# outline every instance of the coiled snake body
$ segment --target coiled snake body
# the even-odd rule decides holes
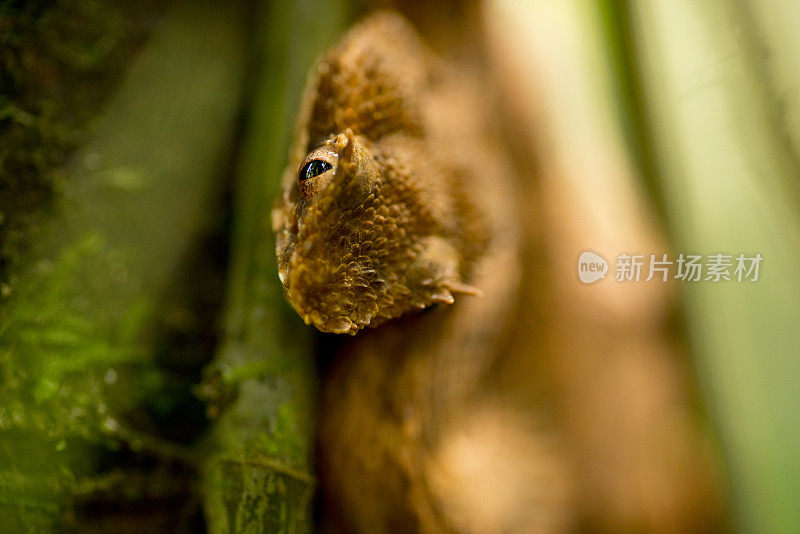
[[[493,106],[477,69],[451,66],[429,51],[408,23],[396,14],[378,13],[357,26],[316,65],[309,82],[279,200],[273,214],[279,270],[288,299],[303,319],[323,332],[358,334],[344,348],[325,379],[319,423],[319,468],[321,479],[323,524],[364,532],[522,532],[567,530],[585,514],[569,454],[544,402],[541,414],[514,410],[513,394],[484,386],[489,369],[513,352],[530,352],[530,347],[514,345],[509,334],[520,327],[514,319],[520,304],[521,253],[520,221],[524,220],[518,184],[523,178],[513,172],[494,123]],[[531,376],[531,388],[547,391]]]

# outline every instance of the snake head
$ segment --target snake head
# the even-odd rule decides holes
[[[441,229],[426,203],[428,199],[381,156],[373,154],[348,130],[332,139],[310,153],[300,167],[295,202],[285,202],[273,212],[273,223],[278,234],[277,247],[279,273],[289,301],[305,321],[326,332],[354,334],[365,326],[374,326],[412,310],[418,310],[439,302],[453,303],[453,292],[479,293],[461,282],[458,251],[442,235]],[[319,158],[328,165],[313,164]]]
[[[272,213],[280,277],[289,301],[305,321],[326,332],[355,334],[361,329],[440,302],[453,303],[453,293],[480,293],[464,282],[474,248],[483,244],[480,223],[458,188],[465,176],[437,159],[426,140],[427,125],[424,96],[434,78],[427,53],[408,24],[398,17],[384,16],[354,31],[319,63],[309,83],[292,154],[283,179],[283,193]]]

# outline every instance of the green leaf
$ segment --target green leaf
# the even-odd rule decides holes
[[[733,489],[735,515],[741,530],[756,532],[800,532],[800,484],[800,411],[798,407],[800,287],[796,280],[800,269],[800,170],[798,145],[800,93],[791,90],[800,78],[796,24],[800,14],[797,4],[774,2],[696,2],[689,0],[659,0],[630,4],[636,76],[643,87],[641,104],[651,139],[665,205],[677,250],[689,253],[761,254],[763,258],[758,282],[694,283],[684,285],[688,329],[706,398],[721,434]]]

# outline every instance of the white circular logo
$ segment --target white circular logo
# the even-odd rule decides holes
[[[608,271],[608,264],[604,258],[590,251],[585,251],[580,256],[578,262],[578,276],[583,283],[588,284],[595,282],[605,277]]]

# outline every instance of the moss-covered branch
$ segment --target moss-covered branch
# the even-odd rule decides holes
[[[313,419],[314,373],[310,333],[284,301],[277,275],[273,238],[269,225],[269,214],[286,158],[295,109],[313,59],[334,39],[349,14],[342,1],[319,3],[305,0],[298,2],[270,2],[262,14],[260,33],[266,39],[259,45],[263,57],[262,74],[255,90],[248,131],[243,150],[236,197],[233,255],[224,345],[209,373],[208,390],[218,393],[234,390],[237,398],[215,424],[215,452],[207,462],[206,512],[211,532],[307,532],[311,530],[310,505],[313,492],[310,453]]]
[[[185,450],[151,437],[135,416],[140,405],[164,385],[164,375],[154,358],[164,291],[190,247],[209,221],[208,210],[220,186],[220,174],[233,136],[244,67],[244,21],[235,4],[177,2],[168,10],[149,44],[133,64],[90,139],[56,173],[51,182],[59,184],[52,209],[26,228],[26,256],[13,265],[11,290],[0,303],[0,513],[5,531],[39,531],[79,525],[81,500],[101,492],[124,492],[116,497],[121,503],[148,494],[161,497],[187,491],[163,475],[143,482],[125,473],[113,460],[113,455],[148,450],[156,457],[186,458]],[[59,118],[58,125],[71,126]]]

